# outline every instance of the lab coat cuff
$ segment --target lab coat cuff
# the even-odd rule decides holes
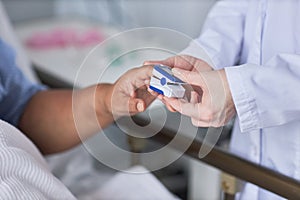
[[[255,66],[240,65],[242,66],[226,67],[225,70],[231,93],[237,113],[239,121],[241,132],[248,132],[259,128],[259,122],[260,124],[259,116],[254,94],[251,90],[252,88],[248,81],[251,75],[251,71],[254,70]]]

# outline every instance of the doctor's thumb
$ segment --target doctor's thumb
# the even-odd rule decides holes
[[[160,60],[157,60],[153,61],[145,61],[144,60],[143,65],[155,65],[164,64],[164,61]]]

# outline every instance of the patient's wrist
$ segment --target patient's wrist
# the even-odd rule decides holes
[[[98,118],[101,117],[113,116],[112,115],[112,109],[111,100],[113,89],[113,85],[111,84],[99,84],[96,86],[95,99],[95,107]]]

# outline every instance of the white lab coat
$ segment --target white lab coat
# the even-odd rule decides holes
[[[294,0],[225,0],[217,3],[210,12],[201,35],[196,40],[209,56],[216,69],[225,68],[236,109],[238,118],[235,123],[231,144],[231,151],[252,161],[294,178],[300,180],[300,95],[299,91],[300,85],[300,1]],[[241,199],[259,199],[263,200],[270,199],[281,199],[280,197],[247,183],[239,197]],[[192,48],[184,50],[196,55]]]

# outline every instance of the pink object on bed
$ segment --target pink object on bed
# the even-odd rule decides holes
[[[26,41],[26,45],[31,48],[40,49],[61,48],[70,47],[68,46],[79,47],[86,47],[91,45],[95,45],[103,41],[104,37],[100,32],[94,29],[87,30],[83,31],[74,29],[56,29],[49,32],[38,32],[31,35]]]

